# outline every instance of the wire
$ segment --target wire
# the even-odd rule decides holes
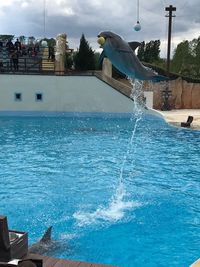
[[[183,5],[179,7],[179,10],[181,10],[185,8],[186,6],[187,4],[188,6],[188,0],[187,0],[182,4]]]
[[[163,9],[164,10],[165,9],[165,5],[163,0],[161,1],[160,2]]]
[[[44,39],[46,36],[46,0],[42,0],[44,1],[43,4],[43,23],[44,23],[43,25],[44,29],[43,27],[44,33]]]
[[[185,8],[185,7],[189,5],[189,1],[187,0],[185,0],[180,7],[177,3],[178,7],[177,8],[179,13],[183,11]],[[166,6],[170,4],[171,3],[166,3],[169,2],[165,0],[161,0],[161,2],[163,6],[164,10]],[[184,15],[179,16],[181,15],[176,15],[179,17],[183,16]]]
[[[164,45],[163,43],[163,49],[165,52],[163,54],[165,59],[167,57],[167,53],[168,41],[167,43],[168,37],[168,24],[166,20],[165,21],[165,32],[163,41]]]
[[[174,53],[176,46],[175,42],[174,33],[176,30],[175,31],[176,25],[176,17],[177,16],[173,17],[172,29],[171,38],[171,58],[173,58]]]
[[[164,0],[161,0],[161,4],[163,7],[164,10],[166,6],[166,5]]]
[[[137,22],[139,22],[139,0],[137,0]]]

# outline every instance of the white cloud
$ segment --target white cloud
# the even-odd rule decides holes
[[[0,4],[0,8],[6,6],[11,6],[13,4],[14,0],[1,0]]]
[[[148,41],[158,39],[162,40],[162,49],[164,52],[166,44],[168,20],[165,16],[165,7],[171,4],[177,7],[176,16],[173,20],[173,47],[179,42],[185,39],[192,39],[200,36],[200,17],[199,19],[200,9],[199,0],[188,1],[172,0],[152,0],[150,1],[140,0],[140,20],[142,27],[141,32],[135,32],[133,28],[137,19],[137,1],[129,0],[46,0],[0,0],[0,33],[11,33],[17,36],[21,35],[41,37],[44,35],[44,4],[46,4],[45,17],[46,25],[46,35],[50,37],[55,37],[59,32],[67,32],[69,42],[73,48],[77,48],[82,32],[86,37],[95,49],[97,50],[96,37],[100,30],[110,30],[116,32],[127,40]]]

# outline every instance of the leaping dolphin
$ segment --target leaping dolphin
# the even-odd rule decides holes
[[[168,80],[168,78],[164,76],[158,75],[150,69],[145,67],[139,60],[135,54],[135,49],[141,44],[138,42],[134,42],[128,43],[123,40],[120,36],[112,32],[108,31],[104,31],[99,34],[97,42],[100,44],[103,49],[103,51],[100,57],[100,61],[102,61],[104,57],[107,57],[111,62],[117,69],[128,77],[132,79],[145,80],[152,80],[153,82],[157,82],[161,81]]]
[[[30,247],[29,246],[28,252],[31,253],[38,254],[42,255],[50,250],[53,250],[57,248],[57,243],[51,239],[52,226],[50,226],[46,231],[43,236],[38,242],[34,244]]]

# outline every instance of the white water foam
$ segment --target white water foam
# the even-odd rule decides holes
[[[142,205],[138,202],[130,201],[124,201],[125,191],[125,190],[122,183],[116,190],[116,194],[112,197],[110,202],[107,207],[100,206],[93,212],[78,212],[74,213],[73,217],[76,219],[79,226],[82,226],[94,224],[101,224],[101,223],[106,221],[107,222],[114,223],[120,220],[124,217],[125,211],[131,209],[141,206]]]
[[[133,100],[134,105],[133,106],[133,116],[135,119],[135,124],[128,145],[126,153],[124,156],[122,164],[120,171],[119,183],[115,193],[111,199],[106,207],[100,206],[93,212],[81,212],[79,211],[73,214],[73,216],[76,220],[79,226],[82,226],[94,224],[100,224],[104,222],[108,222],[112,223],[117,221],[122,220],[125,215],[125,211],[135,208],[140,207],[141,203],[134,201],[125,201],[126,191],[124,183],[124,170],[128,157],[132,150],[136,131],[138,124],[142,117],[144,107],[141,103],[142,95],[142,82],[135,80],[137,81],[132,82],[132,91],[130,96]],[[135,153],[136,147],[135,145],[134,148],[133,153]],[[133,121],[133,117],[131,121]]]
[[[73,233],[74,234],[70,233],[62,233],[60,237],[61,240],[69,240],[67,241],[75,239],[77,236],[77,235]]]
[[[135,123],[132,132],[127,148],[126,153],[123,160],[120,172],[120,179],[119,183],[122,184],[123,182],[124,176],[124,169],[128,158],[131,152],[131,150],[134,155],[136,151],[136,143],[134,146],[134,141],[139,121],[142,119],[143,111],[145,106],[144,105],[142,97],[143,94],[142,93],[143,82],[142,82],[138,80],[132,81],[134,80],[129,79],[130,83],[132,84],[132,88],[131,92],[130,97],[133,101],[134,105],[133,106],[133,111],[131,121],[132,123],[135,118]]]

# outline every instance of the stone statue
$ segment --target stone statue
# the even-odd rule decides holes
[[[55,71],[57,75],[63,75],[65,71],[65,61],[66,45],[66,41],[67,35],[65,33],[61,33],[57,35],[56,40],[56,44],[55,61]]]

